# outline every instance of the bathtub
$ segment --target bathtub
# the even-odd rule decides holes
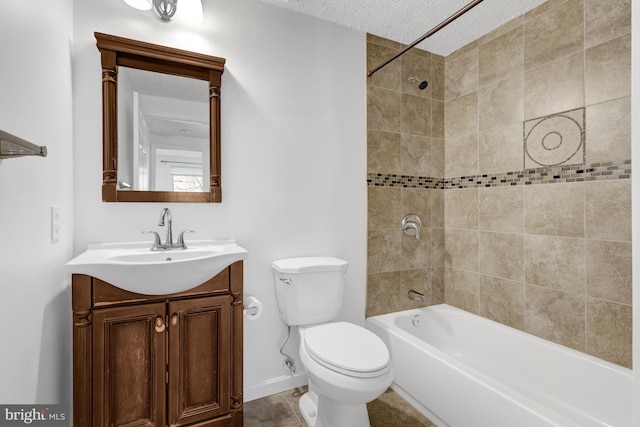
[[[561,427],[600,427],[604,426],[625,427],[632,425],[632,371],[616,365],[444,304],[429,307],[370,317],[366,321],[366,327],[382,338],[389,348],[395,376],[392,388],[411,403],[438,426],[467,427],[473,426],[510,427],[556,426]]]

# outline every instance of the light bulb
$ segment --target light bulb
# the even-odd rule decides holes
[[[201,0],[180,0],[178,5],[178,9],[177,14],[181,19],[190,22],[202,22],[203,18],[203,9],[202,5]]]
[[[141,10],[150,10],[152,6],[151,1],[149,0],[124,0],[128,5],[134,8]]]

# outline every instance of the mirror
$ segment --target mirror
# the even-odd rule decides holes
[[[101,53],[103,105],[103,171],[102,200],[106,202],[221,202],[220,165],[220,92],[221,76],[224,70],[224,59],[98,33],[94,33]]]

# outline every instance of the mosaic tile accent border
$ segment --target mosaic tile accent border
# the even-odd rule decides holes
[[[367,173],[367,186],[433,189],[446,189],[530,185],[577,182],[618,179],[629,179],[631,175],[631,160],[621,160],[581,165],[568,165],[528,169],[521,171],[446,178],[438,178],[378,173]]]

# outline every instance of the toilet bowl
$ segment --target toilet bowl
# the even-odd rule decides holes
[[[359,326],[345,322],[336,322],[300,329],[300,358],[309,379],[309,392],[302,397],[299,404],[301,413],[309,426],[318,427],[337,427],[341,426],[360,427],[370,427],[366,404],[380,396],[390,385],[393,379],[393,374],[388,351],[382,340],[371,332]]]
[[[392,384],[393,374],[388,350],[382,340],[370,331],[352,323],[335,321],[340,311],[348,262],[332,257],[302,257],[273,261],[275,291],[279,313],[287,325],[298,327],[300,341],[299,356],[309,381],[309,391],[300,400],[299,406],[306,423],[312,427],[370,427],[366,404],[380,396]]]

